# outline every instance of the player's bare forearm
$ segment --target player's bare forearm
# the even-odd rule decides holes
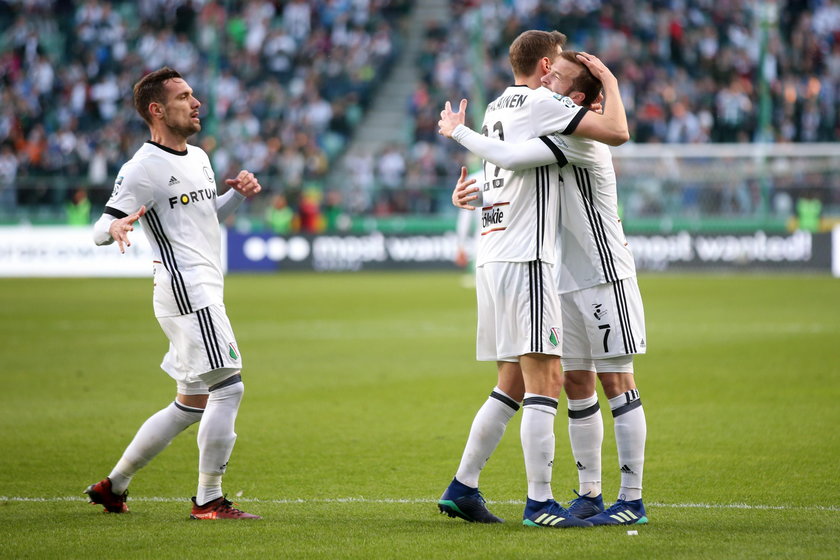
[[[261,191],[261,186],[254,174],[246,170],[241,170],[235,179],[226,179],[226,184],[247,198],[253,197]]]
[[[441,118],[438,123],[439,129],[439,133],[447,138],[451,138],[456,127],[460,124],[465,124],[465,110],[467,106],[467,99],[462,99],[457,113],[453,112],[449,101],[446,102],[444,110],[440,112]]]

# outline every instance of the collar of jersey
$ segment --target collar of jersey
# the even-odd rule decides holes
[[[146,142],[159,148],[171,154],[181,156],[186,156],[188,152],[187,149],[181,151],[175,150],[155,142],[148,139]]]

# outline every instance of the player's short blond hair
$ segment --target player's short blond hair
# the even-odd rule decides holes
[[[566,44],[566,35],[557,31],[528,30],[520,34],[512,43],[509,49],[509,58],[514,76],[527,76],[534,72],[539,61],[543,58],[553,61],[558,54],[558,50]]]

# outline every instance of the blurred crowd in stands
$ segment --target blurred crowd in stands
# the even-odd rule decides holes
[[[463,150],[435,136],[440,109],[445,101],[473,100],[472,124],[479,128],[484,106],[477,99],[493,100],[511,81],[507,47],[523,29],[556,29],[568,35],[567,49],[597,54],[619,79],[633,143],[784,142],[833,142],[840,139],[840,0],[789,0],[766,2],[755,0],[614,0],[514,0],[510,2],[451,2],[454,13],[451,24],[429,27],[419,64],[423,75],[408,105],[415,121],[414,143],[404,154],[406,169],[426,168],[428,160],[436,160],[448,186],[456,183],[458,168],[450,162],[463,155]],[[742,204],[743,213],[756,207]],[[825,194],[840,201],[840,193]]]
[[[349,215],[433,214],[444,209],[465,151],[435,133],[443,101],[472,100],[470,123],[476,124],[484,105],[512,81],[506,47],[524,28],[557,29],[569,35],[568,49],[597,53],[619,78],[634,143],[777,142],[832,142],[840,137],[840,0],[791,0],[773,3],[754,0],[526,0],[450,1],[451,18],[428,26],[415,62],[421,76],[410,98],[403,100],[411,131],[404,145],[392,145],[375,153],[360,148],[344,153],[380,82],[386,79],[402,49],[412,5],[421,0],[147,0],[106,2],[102,0],[0,0],[0,218],[14,216],[16,208],[48,208],[86,198],[78,189],[88,190],[96,211],[108,195],[117,170],[149,135],[133,108],[130,92],[133,84],[143,73],[168,64],[182,72],[204,104],[203,130],[196,140],[210,154],[218,176],[231,176],[242,166],[260,175],[270,191],[258,211],[262,224],[280,233],[344,228]],[[341,184],[327,185],[328,171],[344,155]]]
[[[148,129],[133,110],[131,87],[144,73],[168,64],[183,74],[205,106],[202,132],[195,140],[210,153],[217,175],[230,178],[242,166],[267,179],[262,182],[283,191],[296,208],[307,198],[322,200],[323,180],[331,162],[341,153],[369,103],[377,82],[386,77],[400,50],[400,22],[409,7],[403,0],[290,0],[286,1],[148,0],[107,2],[100,0],[0,0],[0,208],[7,216],[17,207],[50,207],[75,197],[78,183],[54,188],[63,179],[82,177],[96,202],[105,202],[118,169],[148,137]]]

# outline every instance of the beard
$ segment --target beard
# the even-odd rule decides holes
[[[200,131],[201,130],[201,126],[200,122],[196,123],[191,121],[187,124],[183,125],[173,125],[171,124],[167,126],[171,131],[185,138],[187,138]]]

